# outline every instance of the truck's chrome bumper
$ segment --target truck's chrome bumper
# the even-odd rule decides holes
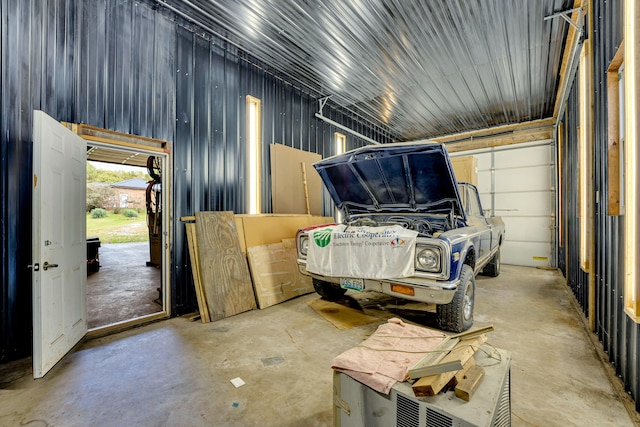
[[[415,277],[405,277],[407,278],[387,279],[364,279],[365,290],[380,292],[392,296],[405,299],[428,303],[439,304],[447,304],[451,302],[460,281],[447,282],[443,282]],[[341,277],[324,276],[308,272],[306,268],[306,260],[297,259],[299,271],[303,274],[329,283],[339,284]],[[414,295],[412,296],[392,291],[391,286],[395,284],[409,286],[414,289]]]

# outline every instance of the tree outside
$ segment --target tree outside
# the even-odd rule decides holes
[[[126,216],[120,209],[117,191],[109,185],[130,179],[137,178],[147,181],[152,180],[143,168],[136,172],[126,171],[116,171],[97,168],[91,164],[87,163],[86,207],[87,217],[87,236],[99,236],[101,243],[118,243],[148,241],[149,233],[146,221],[146,215]],[[91,211],[97,208],[103,209],[107,211],[106,217],[92,217]]]
[[[87,183],[86,200],[86,211],[89,212],[96,208],[101,208],[107,210],[113,210],[117,205],[116,191],[114,189],[107,185],[99,183]]]
[[[134,178],[139,178],[148,181],[152,179],[147,173],[145,168],[139,167],[140,171],[119,171],[96,168],[93,164],[87,163],[87,183],[99,183],[112,184]]]
[[[93,165],[87,162],[87,175],[86,208],[88,213],[95,208],[102,208],[108,210],[112,210],[118,207],[118,201],[117,192],[109,185],[130,179],[137,178],[147,181],[151,180],[151,178],[142,167],[139,171],[117,171],[97,168]]]

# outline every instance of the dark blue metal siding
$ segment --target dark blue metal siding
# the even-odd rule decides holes
[[[2,343],[0,350],[0,360],[6,360],[26,354],[31,349],[31,276],[27,267],[31,258],[31,167],[32,147],[31,143],[32,109],[38,108],[57,113],[60,107],[60,116],[68,117],[68,96],[59,95],[65,88],[64,73],[59,70],[46,76],[41,72],[46,66],[67,66],[67,57],[64,53],[63,39],[67,31],[64,20],[50,18],[60,7],[44,7],[36,2],[9,2],[5,0],[0,5],[2,14],[1,37],[2,73],[0,110],[2,118],[1,140],[2,164],[0,168],[2,212],[1,216],[3,256],[0,270],[2,287],[0,300]],[[54,57],[42,54],[45,49],[60,53]],[[61,3],[61,8],[65,9],[67,4]],[[42,37],[48,32],[52,37]]]
[[[622,3],[603,0],[593,1],[593,27],[588,34],[592,41],[594,61],[593,73],[594,87],[594,156],[593,160],[594,176],[594,211],[595,260],[595,315],[596,333],[625,387],[636,400],[636,409],[640,409],[638,402],[640,383],[638,376],[639,333],[640,329],[624,312],[624,216],[609,216],[608,209],[609,184],[608,179],[608,149],[607,70],[623,38],[623,26]],[[578,125],[579,100],[575,92],[576,80],[563,121],[567,132],[564,147],[566,153],[563,164],[566,171],[561,183],[565,197],[564,205],[565,247],[561,249],[561,256],[567,255],[567,262],[563,267],[568,283],[585,313],[588,313],[588,275],[579,269],[579,255],[580,246],[577,213],[578,200],[577,169],[578,158],[576,129]]]
[[[174,151],[174,192],[173,196],[174,260],[173,279],[175,283],[191,283],[183,226],[179,221],[180,216],[191,215],[200,210],[229,210],[238,213],[246,212],[246,95],[261,99],[261,137],[263,145],[262,158],[262,212],[271,212],[271,185],[269,165],[269,144],[276,143],[318,153],[325,157],[333,154],[333,135],[336,129],[314,117],[318,107],[317,98],[287,83],[252,64],[249,59],[228,50],[221,49],[217,40],[202,36],[182,27],[178,27],[176,45],[176,147]],[[324,112],[332,119],[382,142],[390,142],[389,136],[370,129],[352,118],[327,107]],[[175,287],[174,301],[178,312],[194,309],[195,301],[191,286]],[[365,144],[362,140],[347,134],[348,149]],[[324,203],[325,214],[332,215],[333,206],[327,196]]]
[[[281,76],[275,76],[263,65],[199,29],[192,27],[153,2],[126,0],[29,0],[0,0],[0,221],[0,279],[0,363],[31,354],[31,274],[29,268],[31,253],[32,109],[42,109],[57,120],[85,123],[118,131],[166,140],[172,143],[173,163],[171,167],[172,237],[171,260],[173,313],[183,313],[196,308],[183,225],[178,218],[202,210],[228,210],[245,213],[245,96],[253,95],[262,101],[263,181],[264,211],[270,211],[269,143],[276,142],[326,155],[333,155],[333,128],[313,117],[317,109],[317,97],[291,85]],[[388,132],[360,124],[360,132],[381,142],[390,142]],[[326,106],[325,113],[335,120],[349,126],[356,125],[352,119]],[[348,146],[352,148],[363,143],[348,134]],[[324,210],[331,215],[331,204],[327,199]]]
[[[580,237],[579,198],[579,176],[578,161],[579,157],[578,144],[579,110],[578,77],[579,71],[578,69],[568,97],[567,104],[562,121],[563,125],[563,133],[562,137],[564,154],[562,166],[563,174],[560,181],[563,188],[564,199],[562,199],[564,216],[562,219],[564,227],[564,246],[560,248],[559,253],[564,262],[560,265],[570,287],[586,315],[588,308],[588,299],[586,291],[588,284],[588,275],[580,268],[580,248],[582,243]]]
[[[593,30],[594,56],[594,75],[595,95],[594,110],[594,174],[596,195],[595,214],[596,256],[595,262],[596,310],[596,332],[617,372],[636,401],[636,409],[640,408],[637,395],[640,391],[640,379],[638,378],[639,328],[624,312],[624,216],[610,216],[607,211],[608,201],[608,141],[607,80],[607,70],[623,38],[623,12],[622,2],[600,1],[594,2],[594,26]]]
[[[76,121],[123,132],[172,141],[175,127],[175,89],[174,81],[175,23],[143,3],[137,2],[109,0],[105,1],[71,2],[76,6],[69,13],[77,16],[77,29],[72,38],[76,40],[76,59],[73,70],[76,74],[73,84],[75,95],[73,113]]]
[[[582,244],[588,244],[588,242],[581,242],[580,235],[580,225],[578,195],[579,191],[578,158],[578,145],[579,101],[577,79],[570,92],[567,109],[565,113],[563,129],[565,133],[562,139],[564,142],[563,175],[562,180],[564,198],[563,202],[565,239],[565,244],[560,252],[560,256],[566,259],[566,267],[564,271],[567,282],[581,306],[586,316],[588,312],[588,274],[581,269],[580,256],[580,249]]]

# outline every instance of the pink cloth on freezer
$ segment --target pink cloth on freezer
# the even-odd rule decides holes
[[[406,381],[409,369],[423,358],[428,352],[433,350],[446,337],[442,332],[405,323],[397,318],[391,318],[387,323],[382,325],[368,338],[360,345],[346,351],[332,360],[332,368],[346,374],[379,392],[388,394],[392,386],[398,381]]]

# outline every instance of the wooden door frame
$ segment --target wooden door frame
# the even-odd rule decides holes
[[[90,337],[124,329],[160,319],[170,318],[171,312],[171,271],[170,267],[171,261],[170,251],[172,234],[171,225],[171,189],[172,185],[171,166],[171,146],[170,142],[141,136],[122,133],[88,125],[62,122],[62,124],[87,141],[87,145],[112,149],[118,151],[142,153],[148,156],[159,156],[162,160],[163,185],[162,194],[162,254],[162,282],[161,286],[162,290],[163,308],[161,312],[148,315],[89,330],[86,336]]]

